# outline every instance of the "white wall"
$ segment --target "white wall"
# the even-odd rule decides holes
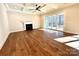
[[[23,14],[25,13],[20,13],[8,11],[8,16],[10,28],[11,33],[12,32],[23,31],[23,26],[22,22],[30,21],[33,22],[33,28],[35,29],[40,28],[40,19],[39,15],[35,15],[25,14],[27,13]]]
[[[7,13],[5,12],[7,12],[4,5],[2,4],[0,4],[0,49],[1,49],[5,42],[9,34],[9,29],[8,22]]]
[[[40,15],[32,15],[24,13],[20,13],[7,11],[4,5],[2,4],[0,4],[0,49],[1,49],[7,39],[8,36],[10,32],[24,31],[23,30],[23,26],[22,22],[28,21],[32,21],[33,23],[33,28],[35,29],[40,28]]]
[[[51,14],[48,13],[48,14],[43,15],[42,20],[43,20],[43,24],[44,24],[44,18],[46,15],[53,15],[59,13],[60,12],[62,12],[64,15],[64,31],[67,32],[77,34],[79,34],[79,26],[78,28],[79,24],[79,4],[75,4],[75,5],[69,7],[59,10],[59,11],[58,13],[56,10],[53,14],[51,11]],[[43,25],[41,26],[44,28]],[[56,12],[57,12],[57,13],[55,13]]]
[[[69,8],[65,8],[67,9],[63,10],[65,19],[64,23],[65,21],[64,27],[64,31],[67,32],[78,34],[79,34],[79,4],[75,5]]]

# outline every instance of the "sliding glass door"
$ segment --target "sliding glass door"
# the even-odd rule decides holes
[[[52,21],[52,29],[57,29],[57,16],[52,16],[53,19],[51,19]]]
[[[44,27],[50,29],[62,30],[63,32],[64,20],[64,15],[62,14],[58,15],[50,16],[45,16],[44,26],[45,25]]]
[[[49,28],[50,30],[52,26],[51,17],[50,16],[46,16],[45,19],[44,24],[44,28]]]
[[[64,15],[59,15],[59,20],[57,29],[59,30],[63,30],[64,26]]]

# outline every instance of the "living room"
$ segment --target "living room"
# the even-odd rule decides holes
[[[79,35],[79,27],[78,29],[79,21],[79,4],[77,3],[0,3],[0,48],[1,52],[0,50],[0,55],[7,56],[54,56],[58,55],[56,56],[69,55],[79,55],[79,39],[78,41]],[[29,24],[31,25],[28,25]]]

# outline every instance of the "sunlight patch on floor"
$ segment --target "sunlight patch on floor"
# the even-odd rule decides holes
[[[55,40],[59,42],[63,43],[71,47],[76,49],[79,50],[79,41],[70,42],[68,43],[64,43],[65,42],[76,40],[79,40],[79,35],[75,35],[71,36],[65,37],[54,39]]]
[[[51,33],[58,32],[58,31],[47,29],[40,29],[38,30],[43,30],[48,32]]]
[[[62,43],[74,40],[77,40],[77,38],[75,38],[68,36],[70,37],[65,37],[53,39],[55,40]]]
[[[79,41],[75,41],[77,42],[66,43],[66,45],[67,45],[74,48],[79,50]]]

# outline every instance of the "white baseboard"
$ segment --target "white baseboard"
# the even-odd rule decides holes
[[[8,37],[10,33],[9,33],[6,35],[5,36],[1,43],[0,44],[0,50],[1,50]]]
[[[27,29],[21,29],[19,30],[11,30],[10,33],[17,32],[23,31]],[[40,29],[38,28],[32,28],[35,29]]]

